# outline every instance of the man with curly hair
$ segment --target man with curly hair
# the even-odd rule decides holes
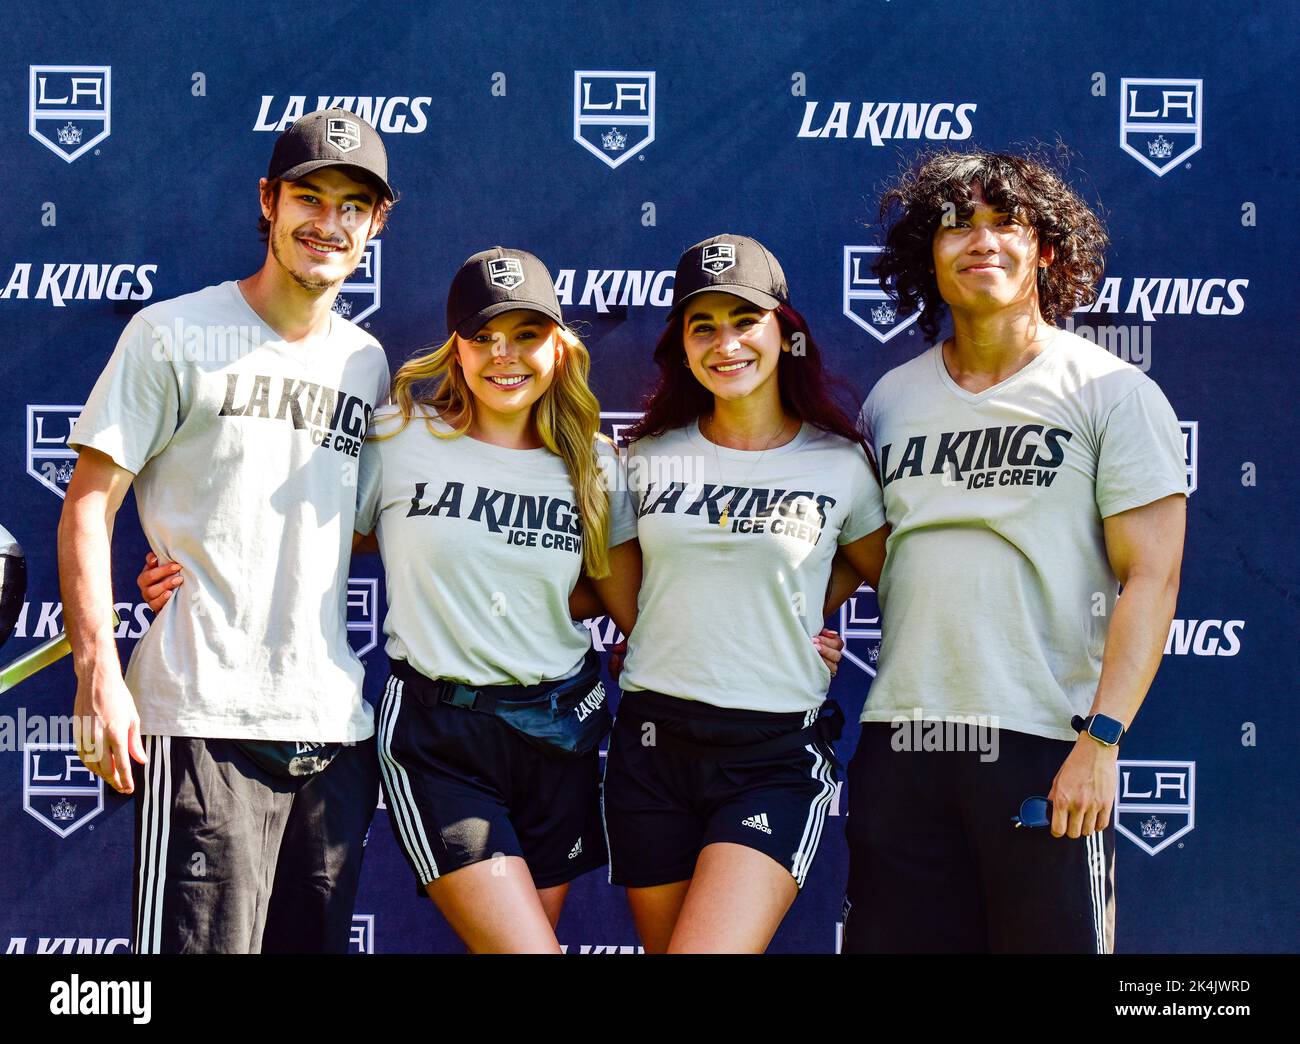
[[[844,934],[845,952],[1110,952],[1113,946],[1114,803],[1119,739],[1132,723],[1158,667],[1175,605],[1184,536],[1186,487],[1180,427],[1163,393],[1144,373],[1055,324],[1092,298],[1107,239],[1098,219],[1058,175],[1034,158],[945,151],[923,158],[886,193],[880,211],[887,238],[876,273],[933,342],[948,309],[952,335],[882,377],[863,406],[862,425],[877,458],[891,532],[879,591],[883,634],[879,670],[864,710],[861,741],[849,769],[850,870]]]

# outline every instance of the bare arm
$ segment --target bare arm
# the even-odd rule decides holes
[[[58,531],[58,563],[66,629],[72,649],[77,682],[74,714],[83,727],[78,742],[83,762],[122,794],[134,791],[129,758],[145,763],[138,713],[124,682],[112,624],[111,542],[115,517],[134,477],[101,452],[87,448],[81,452],[67,491]]]
[[[1159,667],[1176,605],[1185,531],[1186,497],[1174,495],[1104,519],[1103,527],[1108,559],[1123,589],[1113,612],[1103,656],[1101,676],[1089,713],[1102,713],[1131,726]],[[1079,737],[1056,778],[1049,798],[1053,801],[1053,835],[1085,836],[1108,825],[1115,795],[1118,749],[1105,747],[1085,734]]]
[[[833,560],[831,577],[828,586],[823,616],[828,617],[837,610],[859,587],[864,580],[874,589],[878,587],[884,562],[886,541],[890,531],[888,526],[883,526],[877,530],[858,540],[840,547]]]
[[[629,635],[635,625],[637,614],[637,600],[642,574],[642,558],[638,540],[632,539],[609,550],[610,573],[602,579],[591,581],[601,605],[624,635]]]

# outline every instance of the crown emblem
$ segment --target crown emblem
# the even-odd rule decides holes
[[[76,810],[76,806],[64,798],[51,806],[51,813],[54,819],[58,821],[68,821],[73,819]]]
[[[891,303],[886,301],[871,310],[872,321],[877,324],[882,325],[892,325],[896,320],[896,307]]]
[[[343,318],[350,318],[353,308],[351,301],[340,296],[336,298],[332,306],[332,311],[336,314]]]
[[[1172,155],[1173,147],[1173,143],[1162,135],[1157,135],[1157,137],[1148,141],[1147,148],[1150,157],[1157,159],[1164,159],[1168,158]]]
[[[65,485],[70,483],[74,466],[70,461],[57,465],[50,460],[41,465],[41,469],[47,480]]]
[[[56,133],[60,144],[67,145],[75,145],[80,143],[82,138],[82,132],[80,128],[75,126],[70,121],[63,127],[58,129]]]
[[[1140,823],[1140,829],[1142,836],[1151,839],[1157,839],[1165,836],[1167,824],[1153,815]]]
[[[612,127],[609,131],[605,132],[601,137],[603,148],[608,151],[619,151],[625,148],[627,136],[616,127]]]

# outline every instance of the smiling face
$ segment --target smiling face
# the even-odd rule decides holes
[[[1040,256],[1036,231],[1019,215],[996,209],[985,201],[981,185],[971,186],[973,212],[958,213],[950,224],[940,223],[933,237],[934,271],[941,297],[954,312],[972,315],[989,314],[1008,309],[1031,307],[1037,312],[1037,274],[1040,267],[1051,262],[1051,249]]]
[[[281,182],[276,191],[262,181],[262,211],[271,224],[269,236],[270,250],[281,269],[303,289],[313,293],[321,293],[343,282],[359,263],[372,230],[372,223],[379,200],[377,192],[365,183],[354,179],[335,166],[313,171],[294,182]]]
[[[535,311],[519,309],[506,312],[493,318],[470,338],[456,335],[457,357],[467,385],[477,401],[476,405],[502,418],[515,417],[531,408],[551,385],[563,349],[554,321]]]
[[[744,398],[762,389],[774,379],[783,346],[781,330],[774,311],[767,311],[734,295],[722,292],[707,292],[690,299],[684,309],[683,344],[688,364],[696,379],[717,398],[731,400]]]

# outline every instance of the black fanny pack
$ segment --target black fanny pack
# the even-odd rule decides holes
[[[565,757],[581,757],[595,750],[613,725],[600,673],[600,662],[594,651],[589,650],[578,673],[570,678],[533,685],[466,686],[446,679],[430,679],[404,661],[390,660],[392,671],[426,707],[442,703],[495,716],[527,741],[549,754]]]
[[[628,720],[638,727],[646,723],[655,725],[656,744],[673,753],[706,761],[733,762],[755,760],[790,751],[817,742],[832,745],[841,735],[845,720],[842,708],[833,700],[827,700],[822,703],[820,715],[810,726],[751,744],[739,745],[707,745],[693,742],[673,733],[660,722],[640,712],[626,700],[619,705],[619,718]]]
[[[318,774],[330,765],[343,747],[343,743],[243,740],[233,740],[232,742],[268,773],[282,778],[297,779]]]

